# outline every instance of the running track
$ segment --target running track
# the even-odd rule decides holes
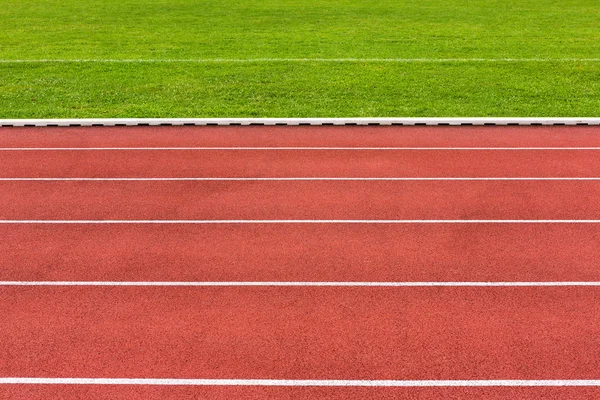
[[[600,397],[600,134],[599,127],[250,127],[162,127],[0,128],[0,397],[9,399],[320,398],[502,399],[517,398],[594,399]]]

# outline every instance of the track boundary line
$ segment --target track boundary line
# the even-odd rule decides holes
[[[428,126],[509,126],[560,125],[600,125],[600,118],[591,118],[581,117],[573,118],[551,117],[546,118],[498,117],[453,118],[397,118],[390,118],[95,118],[73,119],[0,119],[0,127],[46,127],[61,126],[65,127],[102,126],[236,126],[258,125],[263,126],[299,126],[304,125],[331,126],[367,126],[371,125]]]
[[[486,223],[491,224],[582,224],[586,223],[593,224],[600,223],[600,219],[580,220],[428,220],[423,220],[0,220],[0,224],[482,224]]]
[[[50,385],[54,384],[71,385],[148,385],[177,386],[181,385],[192,386],[280,386],[311,387],[316,386],[339,387],[562,387],[566,386],[585,387],[595,387],[600,386],[600,380],[456,380],[298,380],[276,379],[163,379],[141,378],[43,378],[9,377],[0,379],[0,384],[43,384]]]
[[[599,181],[600,177],[109,177],[105,178],[83,177],[64,177],[58,178],[52,177],[46,178],[24,177],[22,178],[0,178],[0,182],[23,181],[81,181],[85,182],[104,181],[182,181]]]
[[[589,150],[593,151],[600,150],[600,147],[40,147],[8,147],[6,148],[0,148],[0,151],[292,151],[396,151],[553,151],[557,150],[562,151],[567,150],[574,151]]]
[[[278,281],[211,281],[201,282],[169,281],[0,281],[0,286],[76,286],[143,287],[577,287],[581,286],[590,287],[600,287],[600,281],[582,281],[530,282],[510,282],[506,281],[490,282],[373,282],[344,282],[324,281],[320,282]]]

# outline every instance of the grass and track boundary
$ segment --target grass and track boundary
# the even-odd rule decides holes
[[[497,118],[476,117],[472,118],[101,118],[79,119],[0,119],[0,127],[54,127],[127,126],[262,126],[354,126],[485,126],[583,126],[600,125],[600,118]]]

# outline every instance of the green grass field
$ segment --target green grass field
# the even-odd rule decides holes
[[[0,11],[0,118],[135,117],[305,117],[422,116],[600,116],[600,8],[597,0],[423,0],[416,2],[404,0],[371,2],[354,0],[142,0],[2,0]]]

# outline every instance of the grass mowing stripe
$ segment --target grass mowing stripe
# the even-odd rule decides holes
[[[178,59],[201,58],[523,58],[598,58],[600,15],[597,0],[439,0],[366,2],[361,0],[250,0],[242,2],[234,0],[106,0],[84,3],[77,0],[48,0],[38,1],[4,0],[0,13],[0,59],[82,58],[167,58]]]
[[[491,59],[481,58],[420,59],[416,58],[410,59],[372,59],[350,58],[260,58],[256,59],[42,59],[36,60],[30,59],[0,60],[0,63],[5,63],[9,64],[14,63],[225,63],[259,63],[263,62],[304,63],[316,62],[321,63],[343,63],[347,62],[352,63],[468,63],[472,62],[481,63],[500,63],[505,62],[509,63],[530,62],[600,62],[600,58],[558,58],[554,59],[548,58],[532,58],[528,59],[510,58]]]
[[[600,115],[600,64],[591,62],[550,62],[546,63],[473,63],[467,64],[445,63],[426,64],[418,63],[270,63],[208,64],[148,63],[0,64],[0,118],[176,117],[385,117],[482,116],[591,117]]]

